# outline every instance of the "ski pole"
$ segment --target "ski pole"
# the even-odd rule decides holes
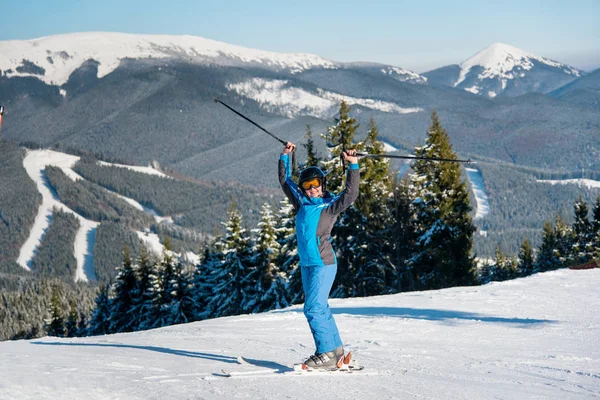
[[[223,102],[217,97],[214,101],[221,104],[236,114],[252,124],[266,133],[272,137],[277,140],[285,146],[288,142],[284,141],[268,131],[263,127],[249,118],[242,114]]]
[[[470,164],[477,164],[469,159],[465,160],[459,159],[453,159],[441,158],[429,157],[407,156],[381,154],[357,153],[357,156],[362,157],[372,157],[393,158],[415,160],[435,161],[446,162],[458,162]]]
[[[223,102],[217,97],[214,101],[221,104],[236,114],[252,124],[283,144],[285,147],[288,142],[284,141],[273,134],[260,125],[244,115]],[[292,170],[295,171],[296,169],[296,158],[295,147],[292,153]]]

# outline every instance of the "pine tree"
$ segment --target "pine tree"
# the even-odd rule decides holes
[[[147,249],[142,249],[137,263],[134,267],[134,271],[136,276],[136,285],[131,294],[132,302],[132,307],[130,312],[131,324],[134,330],[143,330],[152,328],[155,324],[158,315],[157,302],[156,298],[158,291],[155,285],[157,273],[156,264],[150,258]]]
[[[304,295],[301,276],[301,270],[299,267],[299,258],[297,250],[297,241],[295,223],[295,210],[287,198],[284,198],[278,211],[277,224],[276,223],[277,240],[280,249],[276,262],[281,272],[286,275],[287,285],[287,292],[286,297],[290,304],[298,304],[304,302]]]
[[[532,274],[534,270],[534,258],[533,249],[530,243],[527,238],[524,238],[521,246],[519,251],[518,260],[518,267],[520,276],[527,276]]]
[[[101,285],[95,301],[95,307],[91,315],[87,331],[87,335],[104,335],[110,333],[110,310],[109,291],[108,287]]]
[[[338,117],[335,120],[335,125],[330,127],[327,134],[323,136],[325,140],[329,155],[329,160],[323,160],[320,167],[324,170],[329,171],[327,177],[327,189],[335,193],[341,192],[344,188],[344,181],[343,168],[340,163],[340,157],[344,149],[349,148],[353,148],[357,150],[363,149],[353,144],[354,137],[359,125],[356,120],[350,116],[350,108],[343,100],[340,104]]]
[[[194,288],[191,275],[185,267],[182,261],[178,258],[174,265],[173,276],[167,287],[167,291],[170,292],[171,303],[166,306],[166,324],[170,325],[190,322],[196,319],[197,304],[195,303]]]
[[[129,312],[132,308],[134,303],[132,298],[132,294],[135,289],[137,284],[133,264],[130,253],[129,248],[125,247],[123,255],[123,262],[121,266],[117,268],[117,274],[112,288],[113,296],[110,300],[110,319],[109,333],[132,332],[135,328],[132,323]]]
[[[79,336],[78,327],[78,321],[79,315],[77,311],[75,301],[71,299],[70,304],[70,310],[67,319],[65,323],[65,337],[74,337]]]
[[[342,214],[331,233],[333,246],[336,251],[338,267],[337,277],[334,283],[331,295],[333,297],[347,297],[356,295],[356,283],[355,279],[356,273],[353,262],[354,252],[359,244],[356,239],[355,231],[358,221],[362,219],[360,214],[352,206]],[[335,125],[330,127],[324,138],[329,151],[330,160],[322,162],[321,169],[329,171],[327,175],[327,190],[339,195],[345,186],[344,166],[340,163],[340,157],[344,149],[351,149],[362,150],[360,144],[353,144],[354,137],[359,125],[356,120],[350,116],[350,107],[342,100],[339,110],[339,114],[335,121]]]
[[[157,317],[154,321],[153,327],[160,327],[169,325],[170,312],[173,301],[173,292],[170,285],[175,276],[176,262],[176,254],[171,250],[170,241],[167,241],[164,245],[163,257],[158,266],[157,276],[154,280],[154,286],[158,290],[154,297],[154,301],[158,310]]]
[[[218,251],[222,253],[223,257],[221,265],[214,273],[214,279],[213,296],[208,306],[211,310],[214,317],[237,315],[243,312],[244,299],[249,297],[248,283],[251,279],[253,270],[249,262],[250,250],[250,239],[242,225],[242,217],[234,204],[228,215],[228,220],[225,224],[226,233],[216,244]]]
[[[205,249],[204,255],[200,263],[196,268],[193,275],[194,295],[194,302],[198,307],[195,319],[199,320],[204,319],[212,318],[215,311],[211,309],[210,304],[216,305],[212,303],[213,293],[213,289],[216,284],[216,277],[222,263],[222,253],[221,257],[208,245]]]
[[[434,289],[462,285],[470,285],[475,283],[475,264],[471,252],[473,245],[473,234],[475,230],[471,220],[468,190],[465,181],[461,181],[461,172],[459,163],[451,162],[436,162],[417,160],[412,167],[415,172],[412,178],[412,184],[414,188],[413,214],[415,218],[417,236],[415,253],[410,262],[416,276],[416,281],[420,289]],[[448,134],[441,124],[436,112],[432,112],[432,125],[427,132],[426,146],[415,148],[415,154],[420,157],[429,157],[451,159],[457,159],[450,143]]]
[[[377,157],[365,157],[360,162],[360,193],[354,208],[358,214],[354,216],[352,224],[356,227],[355,236],[358,244],[353,251],[353,263],[356,274],[357,295],[364,296],[393,293],[396,289],[395,284],[395,270],[391,261],[392,241],[388,239],[394,226],[393,214],[390,208],[393,194],[394,182],[390,167],[389,159]],[[384,145],[378,138],[379,132],[373,118],[371,117],[366,139],[360,146],[369,154],[379,155],[384,154]]]
[[[306,125],[307,130],[305,136],[306,142],[302,144],[307,153],[307,159],[305,164],[303,168],[311,166],[318,166],[321,161],[316,152],[314,142],[310,125]]]
[[[555,257],[557,261],[555,268],[563,268],[567,267],[572,259],[574,240],[573,230],[564,222],[560,216],[557,216],[553,234],[556,245],[554,251]]]
[[[539,248],[535,264],[535,269],[541,272],[548,271],[557,268],[561,264],[556,254],[557,242],[555,235],[554,230],[550,222],[546,221],[544,225],[542,236],[542,242]]]
[[[58,286],[53,286],[52,290],[52,294],[50,306],[50,321],[47,328],[47,332],[48,336],[53,336],[64,337],[66,332],[65,331],[65,323],[64,314],[62,308],[62,299],[63,295],[59,290]]]
[[[269,205],[265,203],[262,208],[261,213],[261,219],[256,230],[258,237],[253,252],[254,256],[253,261],[257,271],[256,292],[259,296],[258,301],[253,308],[248,310],[251,312],[259,312],[286,307],[289,303],[287,299],[285,274],[281,272],[276,262],[280,251],[280,245],[277,240],[277,233],[275,224],[275,220]]]
[[[574,205],[575,220],[572,227],[573,236],[573,246],[568,263],[574,265],[585,263],[592,259],[593,249],[593,227],[588,218],[589,211],[586,203],[580,196]]]
[[[501,251],[497,246],[495,254],[495,266],[494,271],[492,275],[492,281],[503,281],[518,278],[518,272],[517,261],[509,258],[504,255]]]
[[[411,212],[411,202],[409,182],[407,179],[403,179],[395,186],[393,198],[390,199],[390,207],[393,212],[394,219],[392,228],[384,238],[392,244],[391,262],[394,267],[392,279],[393,281],[392,286],[396,288],[395,292],[412,291],[416,290],[412,266],[409,260],[415,245],[415,241],[416,235]]]
[[[597,198],[592,211],[592,257],[595,259],[600,259],[600,196]]]

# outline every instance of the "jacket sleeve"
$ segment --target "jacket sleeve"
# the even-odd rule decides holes
[[[291,172],[290,159],[289,155],[285,154],[281,154],[279,162],[279,181],[284,193],[291,203],[295,210],[298,210],[300,207],[300,199],[303,195],[300,190],[298,186],[294,183],[291,177]]]
[[[359,194],[360,173],[358,164],[350,164],[347,174],[346,181],[346,187],[327,209],[328,212],[334,215],[340,214],[350,206],[357,198]]]

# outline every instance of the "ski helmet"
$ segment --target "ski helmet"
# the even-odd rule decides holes
[[[310,181],[314,179],[320,179],[323,193],[324,195],[326,191],[326,176],[323,171],[319,167],[312,166],[305,169],[300,173],[299,184],[300,188],[305,191],[302,187],[302,183],[305,182]]]

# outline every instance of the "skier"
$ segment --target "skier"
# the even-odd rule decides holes
[[[359,169],[356,150],[346,150],[343,154],[344,159],[350,163],[345,188],[338,196],[332,196],[326,189],[326,176],[318,167],[308,167],[301,172],[298,185],[291,179],[290,154],[296,146],[292,143],[287,141],[279,161],[279,180],[285,194],[297,212],[296,219],[296,232],[303,288],[305,296],[304,312],[311,330],[316,346],[316,352],[305,361],[306,367],[329,369],[339,367],[344,359],[344,350],[336,324],[328,304],[328,297],[334,281],[337,270],[337,262],[331,243],[331,230],[338,216],[356,200],[359,190]]]

